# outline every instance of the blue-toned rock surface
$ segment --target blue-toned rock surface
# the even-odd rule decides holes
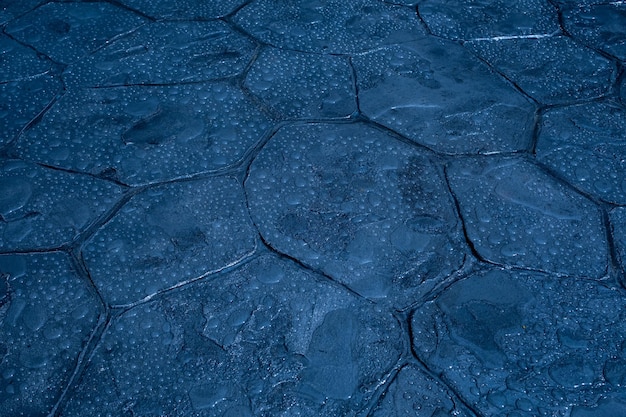
[[[122,189],[115,184],[84,175],[77,175],[47,168],[17,160],[0,160],[0,251],[5,252],[16,250],[23,251],[58,247],[73,240],[81,232],[112,207],[122,195]]]
[[[208,415],[226,416],[281,415],[326,416],[353,416],[363,410],[376,391],[380,380],[385,379],[403,351],[399,324],[394,317],[322,277],[271,256],[263,256],[231,273],[219,275],[164,298],[135,308],[111,322],[111,330],[98,347],[81,383],[63,415],[78,416],[97,414],[121,415],[125,411],[141,415],[193,416]]]
[[[567,415],[572,408],[579,410],[571,415],[612,415],[610,405],[602,405],[604,398],[619,398],[620,404],[626,400],[624,385],[626,375],[625,302],[621,289],[609,288],[598,282],[567,277],[558,279],[550,275],[494,270],[475,274],[449,287],[435,302],[426,304],[412,320],[415,349],[418,356],[434,371],[455,387],[458,393],[482,415],[512,415],[516,416]],[[596,406],[600,402],[597,411],[606,410],[609,414],[590,414],[580,408]]]
[[[606,101],[605,103],[591,103],[552,109],[544,113],[536,148],[537,159],[548,166],[572,184],[587,193],[608,202],[619,204],[626,204],[626,108]]]
[[[460,226],[449,194],[436,165],[417,149],[401,142],[381,131],[359,124],[311,124],[282,128],[267,144],[251,166],[246,188],[251,214],[264,239],[275,249],[327,274],[360,294],[372,299],[386,298],[396,306],[405,306],[460,266],[464,256],[460,244]]]
[[[626,207],[620,207],[612,210],[610,216],[614,241],[615,242],[618,259],[622,268],[622,275],[626,269]],[[626,276],[622,277],[626,279]]]
[[[46,415],[52,410],[71,378],[85,344],[96,325],[99,312],[99,306],[88,285],[77,275],[66,256],[59,253],[24,255],[0,255],[0,416],[7,417]]]
[[[12,36],[41,52],[55,61],[62,63],[71,63],[102,46],[116,37],[132,31],[148,21],[145,18],[106,2],[50,2],[7,24],[6,31]]]
[[[563,36],[555,36],[536,39],[517,39],[473,41],[464,44],[515,83],[531,97],[543,104],[571,103],[577,100],[584,100],[603,96],[609,91],[615,65],[599,54],[576,43],[570,38]]]
[[[110,86],[165,84],[214,80],[240,74],[251,59],[255,48],[254,43],[231,30],[227,24],[219,22],[157,22],[143,26],[132,33],[112,42],[92,55],[70,66],[65,72],[63,78],[69,85],[92,86]]]
[[[23,157],[57,167],[79,171],[114,179],[129,184],[144,184],[176,178],[225,167],[238,161],[263,135],[270,126],[269,119],[248,100],[240,90],[226,83],[186,84],[158,87],[139,87],[96,89],[76,89],[62,97],[19,142],[17,152]]]
[[[436,151],[453,154],[466,153],[491,153],[522,150],[530,145],[534,106],[485,65],[456,43],[429,38],[394,47],[386,48],[355,57],[353,61],[356,68],[360,108],[369,117]]]
[[[255,249],[255,232],[248,217],[241,185],[234,178],[216,178],[168,185],[149,189],[135,196],[105,225],[88,242],[83,251],[84,258],[95,284],[102,293],[105,300],[111,304],[129,304],[152,296],[158,292],[230,266],[250,254]]]
[[[4,34],[0,34],[0,53],[2,57],[2,64],[0,67],[0,82],[15,81],[23,80],[38,75],[44,74],[51,70],[52,63],[48,60],[39,56],[36,52],[14,40]]]
[[[233,17],[235,22],[258,39],[278,48],[319,53],[351,53],[375,49],[383,45],[396,44],[425,37],[426,32],[420,25],[414,10],[373,0],[355,0],[348,2],[337,0],[323,1],[297,0],[288,2],[277,0],[260,0],[249,4]]]
[[[273,48],[265,48],[257,58],[247,75],[244,86],[260,98],[280,116],[292,119],[302,118],[347,117],[356,111],[356,96],[353,86],[352,72],[347,59],[343,57],[286,51]]]
[[[120,0],[121,3],[131,8],[158,20],[167,19],[202,20],[213,19],[225,16],[247,2],[244,0],[222,0],[216,1],[194,0],[169,0],[165,2],[146,0]]]
[[[489,262],[562,274],[594,278],[602,277],[607,269],[608,247],[604,226],[599,209],[595,204],[547,174],[535,165],[525,159],[498,157],[484,157],[455,161],[447,171],[451,187],[459,204],[467,235],[477,253]]]

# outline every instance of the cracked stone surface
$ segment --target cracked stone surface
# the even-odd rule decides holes
[[[226,0],[222,1],[178,0],[0,0],[0,417],[141,416],[195,417],[300,416],[626,417],[626,96],[623,1],[571,0],[469,1],[447,0]]]

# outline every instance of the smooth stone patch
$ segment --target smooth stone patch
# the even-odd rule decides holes
[[[93,280],[109,304],[129,304],[145,298],[165,289],[199,277],[209,272],[222,269],[239,261],[249,255],[255,249],[255,233],[246,211],[244,195],[239,183],[234,178],[214,178],[159,186],[145,191],[135,196],[105,225],[88,241],[83,251],[84,258]]]
[[[22,45],[4,34],[0,34],[0,56],[2,56],[2,65],[0,65],[0,82],[17,81],[28,79],[35,76],[43,74],[51,70],[51,62],[37,55],[37,53],[28,47]]]
[[[249,205],[253,219],[265,240],[274,248],[324,272],[364,296],[374,299],[385,299],[397,306],[406,306],[461,265],[465,255],[459,247],[460,229],[447,188],[434,164],[414,147],[400,142],[380,131],[360,124],[311,124],[281,128],[253,161],[246,184]]]
[[[537,160],[548,165],[574,186],[605,201],[618,204],[626,204],[626,120],[626,110],[622,107],[609,103],[596,103],[551,109],[544,114],[536,148]]]
[[[353,88],[352,71],[346,57],[310,54],[266,48],[261,53],[247,74],[244,86],[259,97],[283,118],[305,118],[346,117],[357,111],[355,92]]]
[[[419,12],[433,34],[447,39],[466,40],[481,38],[501,38],[550,35],[560,31],[557,10],[546,1],[542,0],[522,0],[511,3],[505,0],[490,1],[478,0],[465,1],[461,0],[425,0],[419,3]]]
[[[355,0],[348,2],[339,0],[321,1],[297,0],[286,2],[279,2],[272,0],[260,0],[247,5],[234,16],[234,21],[255,37],[262,41],[278,48],[309,52],[336,54],[361,52],[385,45],[400,43],[425,37],[427,33],[421,27],[414,10],[405,7],[392,5],[373,0]]]
[[[623,269],[626,270],[626,207],[619,207],[612,210],[610,214],[610,218],[612,227],[613,237],[616,247],[618,257]]]
[[[621,292],[593,281],[568,278],[559,279],[545,274],[493,270],[488,272],[475,274],[452,285],[434,302],[425,305],[422,312],[413,316],[412,327],[417,354],[435,374],[440,374],[456,388],[459,394],[482,415],[534,416],[541,415],[567,415],[572,408],[595,406],[616,393],[623,395],[626,367],[622,366],[626,358],[626,302]]]
[[[9,23],[6,28],[6,33],[31,46],[57,62],[68,64],[75,61],[109,42],[117,36],[128,33],[148,21],[139,15],[105,2],[65,2],[59,3],[53,2],[44,5]]]
[[[159,20],[164,19],[203,20],[214,19],[227,15],[246,2],[245,0],[223,0],[217,1],[195,0],[170,0],[166,2],[156,2],[152,0],[120,0],[121,3],[132,8]]]
[[[563,14],[564,25],[568,32],[574,37],[593,47],[601,50],[616,57],[622,61],[626,61],[626,3],[618,1],[614,1],[603,4],[595,4],[582,6],[578,5],[566,9]]]
[[[399,322],[391,315],[323,278],[297,267],[292,263],[267,254],[230,272],[192,285],[163,299],[133,308],[113,323],[95,353],[80,384],[63,413],[64,417],[97,414],[121,415],[123,410],[139,415],[188,416],[192,415],[245,416],[259,415],[352,416],[363,410],[400,357],[403,345]]]
[[[29,123],[39,115],[52,100],[56,94],[60,93],[62,86],[61,82],[57,79],[47,75],[44,75],[29,79],[4,83],[0,83],[0,131],[3,133],[0,136],[0,146],[7,144],[16,138]]]
[[[555,36],[537,39],[511,39],[468,42],[464,44],[518,85],[526,93],[542,104],[552,104],[567,103],[599,97],[609,92],[614,67],[611,62],[599,54],[576,43],[566,36]]]
[[[122,194],[122,189],[114,184],[87,176],[73,174],[41,167],[37,165],[15,160],[0,161],[0,248],[3,252],[20,250],[20,251],[58,247],[69,242],[94,221],[112,207]]]
[[[379,404],[371,415],[375,417],[397,417],[420,416],[438,417],[453,416],[466,417],[473,416],[460,406],[460,401],[439,381],[426,374],[414,365],[407,365],[400,370]]]
[[[242,72],[252,56],[255,46],[251,41],[234,32],[223,21],[215,22],[158,22],[143,26],[131,34],[115,41],[86,58],[70,66],[64,73],[64,80],[70,85],[99,86],[149,84],[157,84],[204,81],[237,75]]]
[[[133,185],[158,182],[225,167],[238,161],[252,145],[258,142],[271,125],[269,118],[252,105],[240,90],[225,83],[176,85],[164,87],[138,87],[95,89],[77,89],[68,93],[47,112],[39,123],[23,135],[18,143],[16,152],[22,157],[55,166],[115,179]]]
[[[598,278],[604,275],[607,267],[608,245],[600,212],[597,206],[539,169],[532,163],[524,159],[492,157],[461,160],[452,163],[448,171],[449,181],[459,203],[467,234],[475,250],[488,261],[504,265],[554,272],[561,274]]]
[[[60,397],[74,370],[79,355],[96,323],[100,306],[83,281],[77,275],[66,256],[60,253],[31,255],[0,255],[0,370],[0,417],[47,415]]]
[[[436,151],[453,154],[507,152],[524,149],[529,146],[534,115],[534,106],[481,62],[456,43],[432,38],[422,40],[353,57],[356,69],[360,108],[367,116]]]

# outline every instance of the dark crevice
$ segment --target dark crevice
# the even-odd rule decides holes
[[[626,290],[626,273],[623,266],[621,264],[619,250],[615,241],[614,233],[615,233],[614,227],[611,221],[609,211],[603,208],[601,211],[607,241],[609,257],[609,270],[614,276],[618,285],[622,286],[622,289]]]

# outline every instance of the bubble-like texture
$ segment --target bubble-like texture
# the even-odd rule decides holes
[[[0,65],[0,82],[17,81],[44,74],[51,69],[51,62],[39,56],[36,52],[29,48],[20,44],[6,35],[0,33],[0,55],[2,58],[2,65]]]
[[[459,405],[459,400],[440,382],[425,373],[414,365],[407,365],[400,370],[380,403],[371,415],[375,417],[400,417],[421,416],[438,417],[451,416],[468,417],[472,415]]]
[[[563,14],[565,27],[570,34],[574,37],[593,47],[612,55],[623,61],[626,61],[626,3],[622,1],[613,1],[602,4],[578,5],[566,8]]]
[[[65,255],[58,253],[31,255],[0,255],[0,417],[47,415],[58,400],[75,367],[79,354],[96,324],[99,306],[87,287],[74,271]]]
[[[289,416],[353,416],[364,409],[377,388],[378,381],[385,377],[399,358],[402,348],[399,324],[393,316],[379,311],[372,305],[318,276],[270,256],[262,256],[234,271],[191,286],[160,301],[136,307],[114,321],[95,354],[78,389],[62,415],[69,417],[100,414],[119,415],[125,410],[137,415],[200,416]]]
[[[286,118],[303,118],[346,117],[353,113],[357,110],[356,105],[355,92],[352,86],[353,82],[351,75],[352,71],[346,58],[337,56],[310,54],[286,51],[272,48],[266,48],[261,53],[247,75],[244,85],[254,94],[258,96],[276,112]]]
[[[617,251],[617,254],[621,265],[624,271],[626,271],[626,207],[619,207],[612,210],[610,214],[613,236]]]
[[[105,2],[64,2],[60,3],[52,2],[44,5],[9,23],[6,30],[10,35],[27,44],[54,60],[61,63],[71,63],[103,46],[117,36],[127,33],[147,22],[147,20],[139,15]]]
[[[173,19],[198,20],[215,19],[227,15],[246,2],[246,0],[221,0],[217,1],[195,0],[170,0],[163,2],[148,0],[120,0],[121,3],[135,10],[139,11],[156,19]]]
[[[29,11],[33,9],[38,5],[42,3],[42,0],[2,0],[0,11],[0,24],[4,24]]]
[[[626,302],[621,292],[608,288],[597,282],[567,278],[560,279],[545,274],[492,270],[485,273],[474,274],[450,287],[435,301],[423,307],[429,312],[411,320],[418,354],[434,373],[440,374],[458,389],[458,394],[483,415],[535,416],[540,415],[568,415],[572,408],[580,410],[571,416],[610,415],[612,404],[604,404],[603,398],[624,397],[626,347]],[[597,413],[604,409],[608,414],[588,414],[583,408],[593,408],[601,401]],[[427,344],[425,350],[418,347]]]
[[[536,149],[537,159],[557,172],[570,183],[587,193],[608,202],[626,205],[626,112],[624,108],[611,103],[589,103],[587,104],[551,109],[544,114]]]
[[[230,178],[216,178],[167,185],[153,188],[133,197],[116,215],[92,237],[83,250],[85,261],[92,275],[93,281],[103,294],[106,301],[112,304],[128,304],[152,295],[159,291],[223,268],[250,254],[255,248],[255,232],[247,215],[243,191],[237,180]]]
[[[205,81],[240,74],[251,59],[255,46],[251,41],[232,31],[224,22],[158,22],[143,26],[131,34],[112,42],[92,55],[70,66],[64,73],[64,79],[69,85],[77,84],[81,86],[100,86],[142,84],[156,84]]]
[[[77,175],[41,167],[37,165],[15,160],[1,160],[0,165],[0,228],[0,250],[4,252],[18,250],[28,250],[58,247],[73,240],[77,235],[113,206],[121,196],[122,189],[114,184],[87,176]]]
[[[451,154],[466,153],[490,153],[520,150],[529,147],[533,120],[534,106],[481,62],[456,43],[430,38],[395,46],[354,57],[361,110],[369,117],[407,136],[413,140],[435,150]]]
[[[610,90],[614,67],[610,61],[599,54],[576,43],[568,37],[562,36],[534,39],[516,39],[473,41],[464,44],[515,83],[526,93],[543,104],[570,103],[574,101],[590,99],[604,95]]]
[[[321,53],[348,53],[361,52],[385,45],[400,43],[424,37],[426,33],[420,25],[414,10],[405,7],[393,5],[374,0],[354,0],[349,2],[338,0],[296,0],[292,1],[270,0],[260,0],[249,4],[234,16],[235,22],[258,39],[279,48]]]
[[[185,84],[162,87],[138,87],[95,89],[76,89],[66,94],[46,113],[41,121],[24,135],[17,145],[17,152],[20,156],[58,167],[80,171],[115,179],[134,185],[166,180],[224,167],[238,161],[252,145],[259,141],[270,125],[269,119],[253,106],[240,90],[226,83]]]
[[[599,209],[591,202],[541,170],[534,164],[524,159],[504,157],[485,157],[454,161],[447,171],[452,189],[459,203],[467,234],[475,250],[485,259],[499,264],[585,277],[596,278],[603,276],[607,268],[608,244]]]
[[[252,164],[246,186],[252,217],[266,241],[278,250],[322,271],[361,294],[372,299],[386,299],[402,307],[434,285],[441,278],[459,267],[464,255],[459,248],[459,223],[453,210],[452,202],[434,164],[415,148],[395,140],[386,134],[360,124],[340,125],[311,124],[283,128],[272,138]]]
[[[481,0],[424,0],[419,3],[419,12],[433,34],[449,39],[458,39],[469,40],[479,38],[487,38],[535,36],[547,35],[559,32],[557,9],[544,0],[524,0],[512,2],[504,0],[489,1]]]

